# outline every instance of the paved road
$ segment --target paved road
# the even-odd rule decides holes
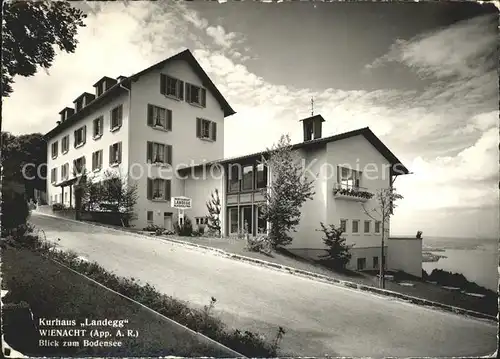
[[[139,237],[100,227],[34,214],[30,220],[39,228],[44,229],[49,239],[61,238],[60,246],[73,250],[122,276],[133,277],[149,282],[161,291],[200,306],[207,304],[213,295],[217,300],[216,311],[228,325],[247,330],[259,331],[267,336],[272,336],[279,326],[283,326],[287,332],[281,346],[286,353],[303,356],[368,356],[372,357],[393,356],[471,356],[484,355],[495,352],[497,327],[491,323],[433,310],[386,298],[295,276],[225,258],[200,249],[190,248],[164,241]]]

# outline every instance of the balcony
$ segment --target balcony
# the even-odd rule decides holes
[[[337,183],[334,187],[333,192],[335,198],[346,200],[361,202],[365,202],[372,198],[374,194],[370,192],[365,188],[357,186],[350,185]]]

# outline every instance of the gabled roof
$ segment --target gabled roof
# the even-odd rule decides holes
[[[236,113],[211,80],[198,62],[189,50],[187,49],[179,53],[153,65],[148,68],[137,73],[127,78],[120,82],[117,82],[112,86],[100,96],[94,99],[82,109],[70,117],[65,121],[55,127],[44,136],[48,140],[72,125],[72,124],[85,116],[97,106],[108,101],[110,97],[122,92],[126,92],[125,87],[130,88],[130,83],[137,81],[139,77],[153,70],[164,66],[166,63],[177,60],[183,60],[187,62],[202,81],[203,86],[210,90],[221,106],[224,112],[225,118]],[[96,83],[106,78],[113,79],[105,76]],[[78,97],[76,101],[82,97],[85,93]]]
[[[292,150],[301,149],[307,149],[312,147],[361,135],[365,137],[377,150],[381,154],[386,158],[391,165],[391,168],[394,174],[409,174],[409,171],[401,162],[368,127],[363,128],[343,133],[323,138],[315,139],[292,145]],[[259,158],[264,155],[268,154],[267,150],[247,155],[213,161],[190,167],[179,169],[181,173],[192,168],[200,168],[205,165],[216,164],[223,164],[248,160]]]
[[[104,76],[96,82],[93,86],[94,87],[95,87],[101,83],[105,80],[111,80],[111,82],[115,83],[117,80],[113,78],[106,76]]]
[[[74,100],[73,103],[77,102],[77,101],[86,96],[89,97],[95,97],[95,95],[88,92],[85,92],[83,93]]]
[[[204,87],[211,91],[216,99],[219,103],[224,112],[224,116],[227,117],[235,114],[235,112],[223,96],[195,58],[189,49],[187,49],[179,53],[155,64],[144,70],[130,77],[129,76],[129,80],[135,81],[141,76],[152,70],[163,67],[167,63],[172,61],[181,60],[187,61],[201,80]]]

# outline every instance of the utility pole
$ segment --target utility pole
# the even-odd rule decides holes
[[[312,96],[311,99],[311,116],[314,116],[314,100]]]

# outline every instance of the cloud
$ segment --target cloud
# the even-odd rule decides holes
[[[214,42],[218,45],[226,49],[232,46],[234,40],[237,38],[237,34],[232,32],[226,33],[223,27],[219,25],[215,26],[210,26],[206,28],[206,31],[209,36],[213,38]]]
[[[486,31],[494,34],[498,25],[496,16],[484,15],[469,20],[465,20],[453,26],[430,33],[420,35],[407,41],[399,39],[392,46],[388,53],[366,67],[373,68],[392,62],[398,62],[410,67],[423,77],[447,78],[453,76],[457,76],[461,78],[468,78],[483,74],[485,68],[494,69],[496,65],[497,57],[490,49],[496,48],[497,40],[496,36],[484,36]]]

